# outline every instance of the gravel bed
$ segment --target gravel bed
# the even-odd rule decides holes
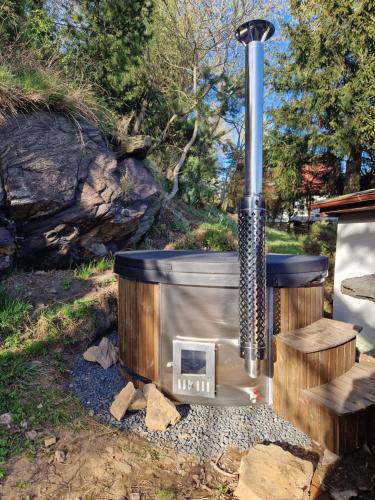
[[[97,363],[86,362],[81,355],[77,355],[72,372],[73,378],[70,388],[74,390],[86,408],[99,415],[102,421],[113,425],[126,431],[135,432],[150,440],[171,446],[179,451],[193,454],[202,460],[216,458],[221,452],[225,446],[232,445],[244,450],[259,442],[276,442],[305,447],[309,445],[311,441],[308,437],[289,423],[280,418],[266,405],[261,405],[242,407],[217,407],[198,405],[178,405],[177,408],[181,415],[181,420],[175,427],[170,427],[164,432],[153,432],[148,430],[144,423],[145,411],[128,412],[121,422],[116,421],[109,413],[109,407],[114,397],[124,387],[124,381],[116,364],[104,371]],[[110,339],[115,343],[117,334],[111,334]]]

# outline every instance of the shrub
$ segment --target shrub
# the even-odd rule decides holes
[[[304,252],[316,255],[325,255],[329,257],[333,257],[336,249],[336,242],[337,228],[336,224],[331,223],[324,221],[320,221],[313,224],[310,229],[310,233],[303,239],[303,248]]]

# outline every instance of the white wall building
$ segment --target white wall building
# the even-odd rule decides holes
[[[337,242],[334,281],[333,318],[360,326],[364,328],[358,336],[357,344],[360,350],[365,352],[375,350],[375,300],[361,298],[343,293],[341,283],[345,279],[371,275],[375,274],[375,189],[365,191],[327,200],[313,204],[312,208],[319,208],[321,216],[338,216],[338,223]]]

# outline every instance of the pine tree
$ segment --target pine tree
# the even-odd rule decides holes
[[[130,84],[130,75],[133,66],[138,64],[141,56],[151,35],[150,24],[152,20],[153,0],[69,0],[65,15],[65,22],[67,26],[66,50],[67,54],[65,63],[69,68],[75,67],[86,79],[97,84],[106,95],[112,107],[122,112]]]
[[[346,163],[344,192],[351,192],[374,185],[374,162],[375,115],[374,111],[375,89],[375,2],[371,0],[290,0],[291,16],[282,28],[289,42],[289,49],[280,55],[272,71],[274,87],[282,103],[273,112],[273,149],[280,152],[285,142],[290,143],[290,134],[294,137],[293,144],[298,146],[298,155],[305,159],[324,156],[339,187],[340,183],[340,162]],[[296,151],[291,148],[291,156],[285,158],[285,166],[295,165]],[[368,186],[361,185],[361,179],[367,182]],[[298,168],[303,167],[300,161]]]

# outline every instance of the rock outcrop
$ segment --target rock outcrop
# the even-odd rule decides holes
[[[153,215],[146,217],[148,212],[155,214],[160,192],[158,185],[139,159],[128,158],[118,163],[115,153],[109,149],[98,128],[86,122],[74,123],[65,117],[44,112],[38,112],[11,118],[0,130],[0,161],[1,173],[0,196],[0,270],[9,266],[14,256],[38,268],[62,267],[86,257],[105,254],[120,248],[132,238],[139,240],[152,223]]]

